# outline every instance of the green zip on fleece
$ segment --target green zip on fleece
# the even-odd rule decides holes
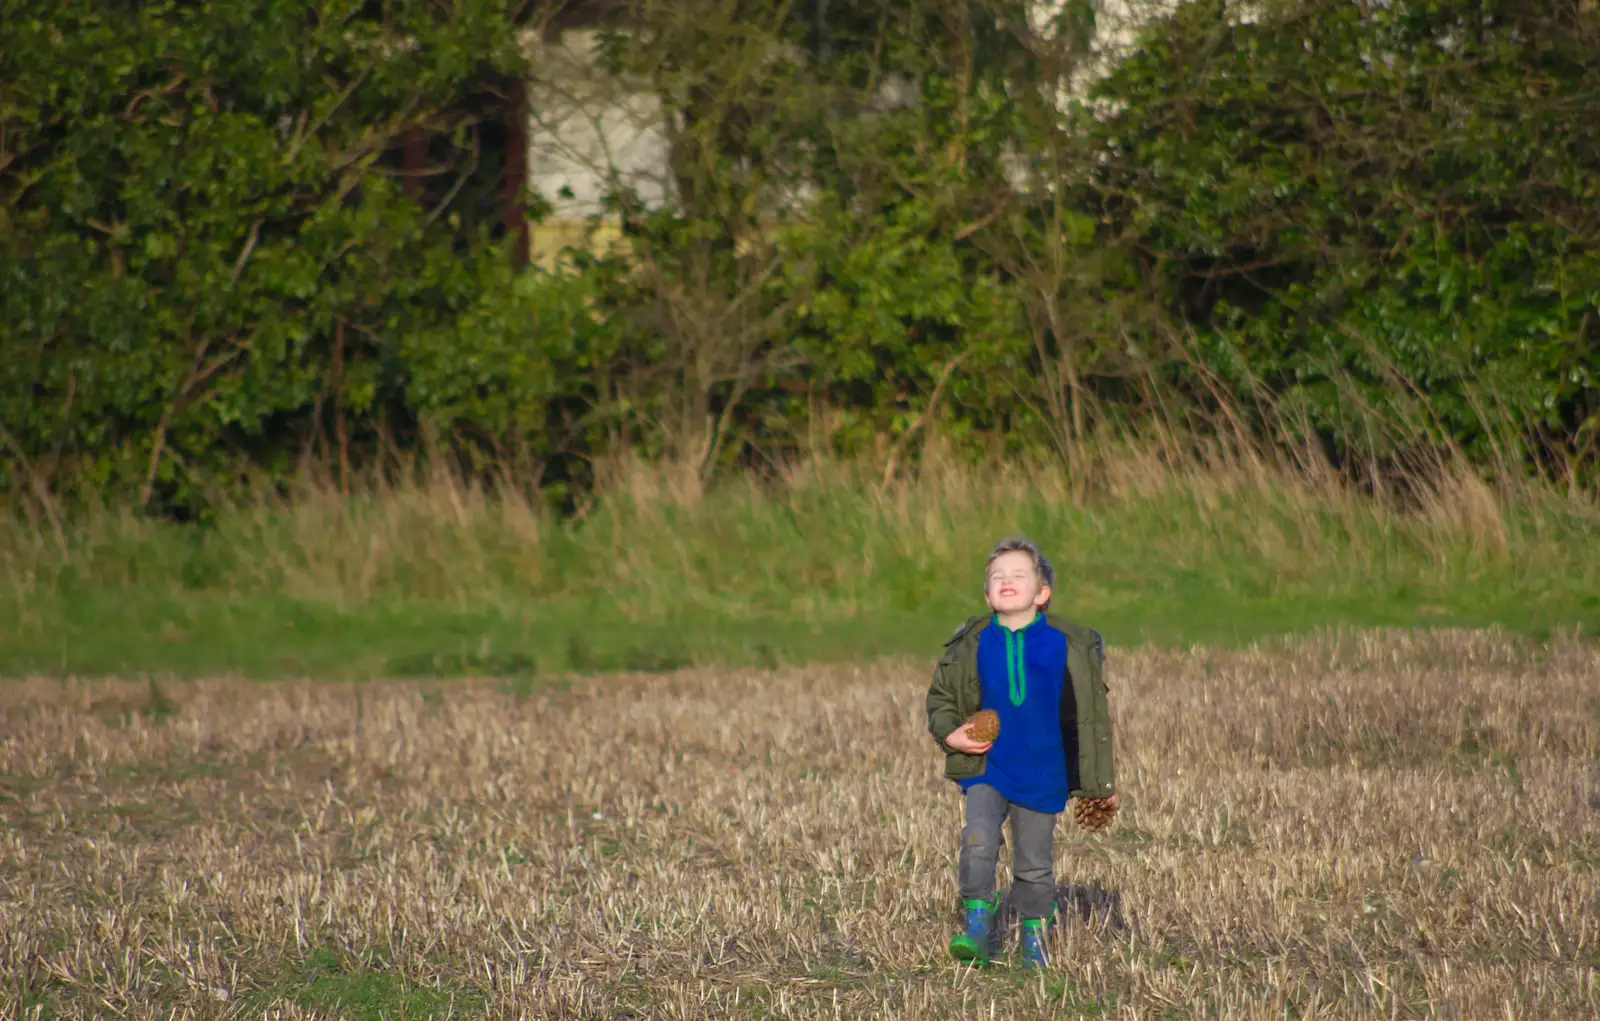
[[[1027,698],[1027,682],[1025,660],[1025,636],[1027,631],[1042,618],[1042,614],[1037,616],[1022,628],[1014,631],[1000,624],[1000,630],[1006,635],[1008,679],[1008,694],[1012,705],[1020,707]]]

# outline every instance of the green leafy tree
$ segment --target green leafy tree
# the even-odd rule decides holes
[[[1600,66],[1593,60],[1600,22],[1579,2],[1356,3],[1343,0],[1296,0],[1265,6],[1250,24],[1218,17],[1218,4],[1186,4],[1145,31],[1138,50],[1093,92],[1111,113],[1082,121],[1105,155],[1092,182],[1101,203],[1123,225],[1176,322],[1195,331],[1198,359],[1240,395],[1258,387],[1305,412],[1334,450],[1386,456],[1420,443],[1455,442],[1486,458],[1504,434],[1541,436],[1543,452],[1593,458],[1600,362],[1600,138]]]
[[[461,104],[469,85],[493,73],[519,75],[519,57],[503,3],[216,1],[201,4],[14,4],[0,26],[0,309],[0,422],[6,484],[128,494],[142,504],[188,505],[245,477],[280,478],[330,419],[340,467],[348,461],[349,436],[413,383],[403,359],[502,280],[505,255],[453,200],[477,162],[476,112]],[[387,152],[415,126],[450,139],[439,200],[427,205],[410,195]]]
[[[346,479],[387,447],[414,452],[428,434],[465,461],[572,502],[607,460],[628,453],[674,460],[703,483],[722,471],[821,452],[874,456],[888,479],[938,436],[976,457],[1028,448],[1072,460],[1106,422],[1134,429],[1157,413],[1187,429],[1308,430],[1337,460],[1368,465],[1455,447],[1503,467],[1592,468],[1600,458],[1600,122],[1599,21],[1584,0],[1423,2],[1340,0],[1181,3],[1155,17],[1097,81],[1096,3],[1063,3],[1050,22],[1016,0],[632,3],[580,10],[505,2],[234,0],[101,4],[14,3],[0,31],[0,493],[120,499],[168,512],[192,512],[235,487],[276,486],[313,464]],[[530,68],[524,41],[601,9],[600,67],[653,95],[667,142],[670,202],[652,209],[619,183],[609,197],[625,243],[611,252],[573,252],[555,269],[519,266],[503,225],[506,200],[540,210],[501,175]],[[422,169],[398,154],[417,137],[428,137]]]

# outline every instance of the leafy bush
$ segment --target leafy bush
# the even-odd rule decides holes
[[[1008,0],[776,7],[754,0],[713,6],[640,0],[602,33],[603,66],[654,90],[671,143],[671,208],[647,209],[620,186],[611,198],[626,244],[610,254],[575,255],[556,270],[517,266],[501,222],[501,167],[528,58],[517,40],[546,26],[554,8],[486,2],[228,0],[68,6],[35,0],[0,24],[0,492],[96,496],[189,514],[237,488],[280,486],[309,464],[345,476],[436,437],[445,449],[573,503],[623,453],[668,458],[702,482],[734,465],[776,465],[806,453],[869,455],[891,476],[937,435],[973,456],[1050,451],[1069,463],[1087,435],[1108,425],[1141,429],[1157,414],[1176,435],[1225,426],[1311,443],[1346,465],[1371,464],[1454,446],[1500,467],[1593,471],[1600,434],[1600,139],[1596,12],[1575,0],[1397,3],[1279,0],[1242,19],[1216,0],[1196,0],[1156,17],[1081,102],[1060,103],[1093,61],[1094,4],[1066,3],[1050,26]],[[415,128],[430,135],[428,186],[400,174],[396,153]]]
[[[385,154],[407,129],[421,125],[455,136],[463,175],[474,129],[459,105],[467,86],[491,73],[521,73],[503,5],[230,0],[193,4],[167,1],[148,4],[32,3],[9,11],[0,30],[0,96],[6,152],[0,163],[0,293],[6,357],[0,365],[0,414],[7,454],[0,486],[24,483],[135,495],[140,502],[193,503],[245,477],[280,477],[328,420],[345,452],[352,432],[370,431],[391,402],[404,402],[405,371],[395,354],[418,344],[504,279],[505,258],[483,229],[443,202],[427,209],[385,167]]]
[[[1145,32],[1142,48],[1095,89],[1095,98],[1116,109],[1089,128],[1104,159],[1094,176],[1096,197],[1123,223],[1176,318],[1197,332],[1203,360],[1238,394],[1256,385],[1303,410],[1332,444],[1383,454],[1423,434],[1488,458],[1501,426],[1545,440],[1544,451],[1592,459],[1600,411],[1600,191],[1600,67],[1592,60],[1600,19],[1568,2],[1349,3],[1342,0],[1298,0],[1274,5],[1252,24],[1218,24],[1214,4],[1186,4]]]

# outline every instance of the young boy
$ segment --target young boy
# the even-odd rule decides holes
[[[1056,818],[1071,797],[1098,799],[1103,818],[1115,811],[1109,710],[1102,676],[1103,642],[1097,632],[1047,614],[1054,571],[1032,542],[1020,538],[1001,541],[986,560],[984,593],[992,614],[969,619],[946,644],[927,694],[929,731],[946,753],[945,776],[960,785],[966,802],[958,869],[959,893],[965,909],[965,929],[950,941],[950,953],[961,961],[987,962],[997,902],[995,875],[1003,822],[1010,817],[1013,852],[1013,901],[1022,920],[1021,944],[1025,967],[1045,966],[1044,930],[1054,911],[1053,834]],[[999,734],[989,743],[976,740],[966,719],[981,707],[998,712]]]

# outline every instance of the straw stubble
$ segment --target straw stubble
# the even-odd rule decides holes
[[[958,970],[943,954],[955,917],[954,867],[961,813],[922,718],[925,663],[606,678],[585,689],[522,695],[490,685],[188,683],[163,689],[175,712],[149,715],[149,685],[12,682],[0,694],[0,1016],[96,1017],[359,1016],[350,989],[391,988],[412,1016],[922,1018],[1053,1016],[1092,1010],[1111,1017],[1594,1017],[1599,1007],[1600,715],[1592,687],[1600,653],[1572,641],[1527,648],[1490,635],[1358,634],[1268,651],[1115,654],[1110,672],[1123,803],[1116,827],[1094,835],[1065,824],[1056,833],[1063,912],[1048,977]]]

